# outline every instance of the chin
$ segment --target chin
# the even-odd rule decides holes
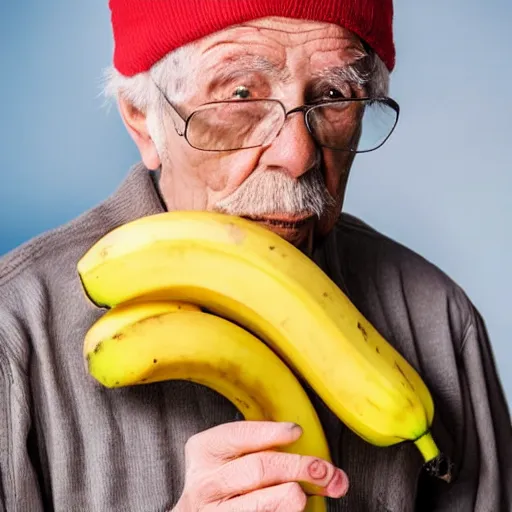
[[[310,236],[311,227],[307,229],[303,228],[295,230],[289,229],[283,229],[272,226],[266,226],[270,229],[275,233],[288,242],[297,247],[301,247],[307,244]]]

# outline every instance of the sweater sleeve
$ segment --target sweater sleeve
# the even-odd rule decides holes
[[[0,512],[20,512],[25,511],[42,512],[43,508],[37,476],[32,464],[28,449],[31,420],[29,401],[29,382],[26,374],[12,353],[8,350],[5,335],[0,328],[0,478]]]
[[[474,503],[475,512],[483,512],[488,510],[508,512],[512,511],[512,426],[510,414],[495,364],[494,357],[484,323],[477,311],[473,309],[472,319],[467,328],[462,348],[463,391],[466,396],[465,402],[465,413],[468,418],[467,438],[466,445],[477,452],[478,464],[473,468],[463,468],[467,475],[464,479],[465,485],[474,489],[475,494]],[[466,492],[462,489],[458,492]]]
[[[441,512],[512,512],[512,426],[510,414],[495,363],[494,356],[484,322],[477,310],[473,307],[465,330],[461,348],[458,371],[460,396],[455,399],[457,403],[456,422],[460,425],[455,441],[455,451],[458,464],[454,481],[450,486],[440,485],[427,491],[432,501],[430,511]],[[430,486],[438,485],[431,481]]]

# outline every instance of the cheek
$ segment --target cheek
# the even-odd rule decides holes
[[[257,167],[261,150],[245,150],[221,153],[200,151],[193,148],[186,148],[180,155],[179,161],[180,171],[188,173],[188,178],[203,185],[208,191],[211,203],[228,195],[238,188],[253,171]],[[179,163],[175,157],[175,163]]]
[[[215,162],[215,169],[208,178],[212,191],[216,193],[216,200],[228,195],[235,191],[257,167],[262,151],[259,149],[251,149],[249,150],[242,150],[228,153],[224,153],[218,156]]]
[[[355,154],[346,152],[342,152],[324,151],[325,180],[328,191],[336,200],[343,195],[346,182],[347,175],[352,164]]]
[[[349,171],[355,156],[353,153],[339,153],[326,151],[324,154],[325,182],[329,192],[334,198],[336,203],[334,208],[328,210],[319,221],[317,225],[317,233],[321,236],[326,236],[332,229],[337,221],[342,208]]]

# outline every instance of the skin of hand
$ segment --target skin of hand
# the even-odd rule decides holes
[[[298,482],[308,482],[320,487],[323,496],[339,498],[345,495],[348,489],[348,477],[343,471],[322,459],[277,451],[277,447],[287,445],[298,439],[302,433],[301,427],[293,423],[260,421],[239,421],[219,425],[190,437],[185,448],[186,470],[184,488],[180,499],[172,512],[299,512],[305,509],[307,497]]]

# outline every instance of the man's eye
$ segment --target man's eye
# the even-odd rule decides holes
[[[342,99],[346,97],[342,92],[337,89],[333,88],[330,88],[327,92],[326,97],[331,100]]]
[[[250,93],[249,89],[245,86],[238,86],[233,93],[233,96],[237,98],[243,99],[247,99],[250,95]]]

